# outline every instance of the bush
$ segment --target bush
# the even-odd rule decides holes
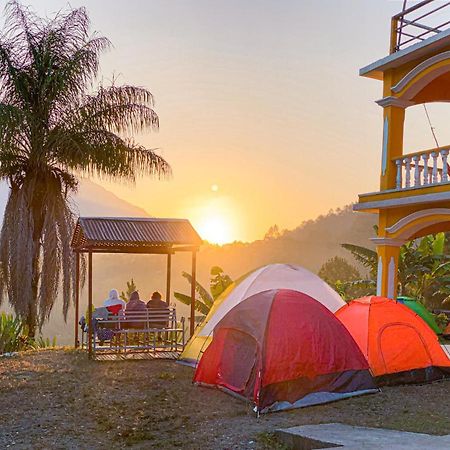
[[[449,321],[449,320],[446,314],[445,313],[441,313],[437,314],[432,313],[437,324],[440,329],[441,327],[441,330],[444,330],[446,327]]]
[[[26,348],[28,343],[24,331],[24,327],[21,320],[11,314],[2,313],[0,316],[0,354],[18,351]]]
[[[27,329],[19,318],[15,317],[11,314],[2,313],[0,316],[0,354],[8,353],[31,349],[47,348],[56,346],[56,340],[55,336],[51,341],[49,338],[45,338],[41,336],[35,339],[31,339],[27,337]]]

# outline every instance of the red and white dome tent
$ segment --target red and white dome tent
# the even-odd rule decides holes
[[[256,411],[262,413],[319,404],[377,391],[366,360],[358,346],[343,324],[321,303],[305,293],[284,289],[274,289],[255,294],[236,305],[225,315],[215,327],[212,341],[200,360],[194,376],[194,382],[201,385],[215,387],[252,402]]]
[[[194,366],[211,341],[214,328],[232,309],[248,298],[255,294],[274,289],[289,289],[304,293],[310,296],[321,303],[333,313],[346,304],[341,297],[325,282],[315,274],[302,267],[289,264],[272,264],[257,269],[233,283],[214,303],[209,313],[198,327],[186,346],[181,356],[181,362]]]

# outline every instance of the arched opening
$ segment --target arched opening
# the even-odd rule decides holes
[[[432,208],[415,212],[408,215],[399,220],[394,224],[386,229],[389,238],[404,242],[412,240],[431,234],[450,231],[450,209],[446,208]]]
[[[443,53],[435,55],[417,65],[398,81],[398,83],[391,88],[392,92],[397,95],[399,99],[416,104],[425,102],[446,101],[450,101],[450,90],[448,87],[450,68],[450,52],[443,52]]]
[[[432,103],[426,104],[427,113],[423,104],[415,105],[406,109],[405,114],[403,145],[404,154],[408,154],[436,147],[450,144],[450,129],[449,125],[450,119],[450,103]],[[438,142],[437,146],[432,132],[431,125]]]

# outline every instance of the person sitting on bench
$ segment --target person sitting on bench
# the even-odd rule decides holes
[[[107,308],[110,313],[116,315],[121,311],[125,310],[126,302],[119,298],[118,292],[116,289],[112,289],[109,293],[109,297],[104,301],[103,306]]]
[[[135,291],[131,293],[130,298],[125,308],[125,312],[146,312],[146,306],[144,302],[139,298],[139,292]]]
[[[136,317],[133,313],[144,313],[147,311],[145,303],[139,298],[139,292],[135,291],[131,293],[129,301],[126,305],[125,312],[125,318],[131,320],[127,324],[128,328],[138,329],[142,329],[146,327],[145,322],[136,321]]]
[[[149,310],[150,313],[152,309],[159,311],[154,313],[163,318],[169,317],[169,310],[168,306],[166,302],[162,300],[162,295],[158,291],[154,291],[152,295],[150,300],[148,301],[146,306]],[[152,322],[152,326],[156,328],[168,328],[168,320],[166,321],[156,322]]]

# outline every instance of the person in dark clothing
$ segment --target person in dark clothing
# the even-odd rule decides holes
[[[166,302],[162,300],[161,294],[156,290],[152,295],[150,300],[147,303],[146,307],[150,310],[149,313],[153,309],[156,316],[164,318],[166,317],[169,318],[169,310],[168,306]],[[167,328],[169,324],[167,319],[167,321],[157,322],[152,322],[152,326],[156,328]]]
[[[133,313],[145,312],[147,311],[145,302],[141,301],[139,297],[139,292],[135,291],[131,293],[130,298],[125,308],[125,317],[131,319],[127,326],[130,328],[136,328],[138,329],[145,328],[145,322],[137,322],[133,320],[135,317]]]
[[[144,302],[139,298],[139,292],[135,291],[131,293],[130,298],[125,308],[125,312],[145,312],[146,310],[146,306]]]

